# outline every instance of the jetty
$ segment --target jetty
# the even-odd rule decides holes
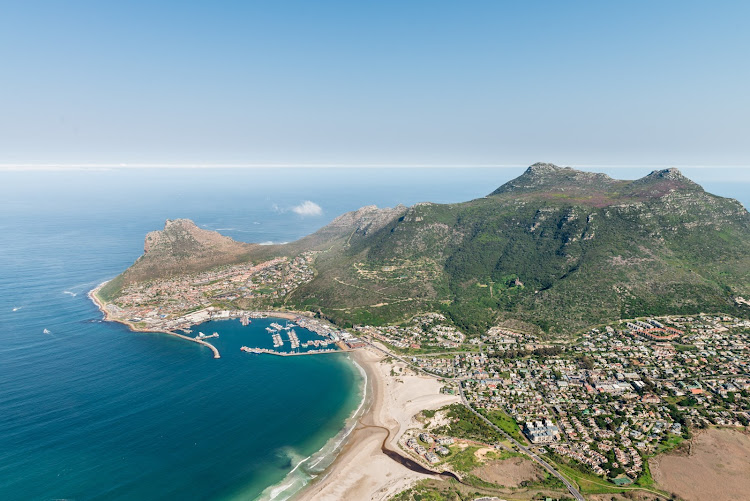
[[[160,331],[180,338],[187,340],[200,344],[207,347],[212,350],[214,359],[218,359],[221,358],[219,351],[215,346],[208,342],[198,337],[195,338],[187,336],[170,331]],[[219,337],[217,336],[205,336],[208,337]]]
[[[323,349],[311,350],[303,352],[284,352],[276,351],[271,349],[242,346],[240,349],[246,353],[257,354],[266,354],[280,356],[296,356],[311,355],[333,353],[342,353],[352,350],[330,349]]]
[[[199,333],[196,337],[196,339],[200,339],[203,340],[213,338],[218,338],[219,336],[220,335],[216,332],[210,335],[207,335],[201,332],[199,332]]]
[[[290,328],[288,331],[288,336],[290,343],[292,349],[295,349],[299,347],[300,343],[299,339],[294,330]]]
[[[94,302],[94,303],[104,315],[104,320],[118,322],[127,326],[131,331],[138,332],[158,332],[167,334],[181,338],[204,346],[210,349],[213,353],[213,359],[221,359],[219,350],[212,344],[199,338],[195,338],[180,334],[164,328],[140,328],[132,322],[123,319],[117,318],[109,311],[106,304],[97,295],[98,291],[108,282],[103,282],[93,289],[87,294],[88,298]],[[193,332],[189,330],[186,332]]]

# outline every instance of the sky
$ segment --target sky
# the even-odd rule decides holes
[[[750,1],[634,1],[624,2],[534,1],[204,1],[29,1],[0,5],[0,165],[83,164],[258,165],[526,165],[543,160],[563,165],[750,166],[750,91],[750,29]]]

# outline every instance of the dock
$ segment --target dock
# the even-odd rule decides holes
[[[257,354],[264,354],[280,356],[293,356],[314,355],[334,353],[344,353],[352,350],[329,349],[311,350],[303,352],[281,352],[264,348],[251,348],[243,345],[240,349],[246,353]]]
[[[200,344],[207,347],[212,350],[214,357],[212,358],[217,359],[221,358],[219,351],[214,345],[199,338],[194,338],[190,337],[170,331],[161,331],[168,334],[187,340]]]

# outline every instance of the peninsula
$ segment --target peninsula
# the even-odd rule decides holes
[[[107,319],[124,323],[136,330],[174,333],[210,319],[264,315],[306,320],[346,341],[367,373],[371,403],[330,471],[301,494],[302,499],[417,499],[434,492],[455,500],[475,492],[491,497],[529,499],[542,495],[582,499],[606,493],[609,499],[667,499],[677,489],[672,457],[663,455],[695,440],[728,442],[739,450],[750,450],[748,442],[731,434],[712,435],[719,428],[741,430],[748,425],[750,405],[750,213],[737,201],[712,195],[674,169],[659,170],[633,182],[546,164],[534,164],[518,177],[479,199],[457,204],[421,204],[384,209],[366,207],[339,217],[315,233],[290,244],[267,246],[237,242],[185,220],[168,220],[163,230],[147,234],[143,255],[122,274],[91,292]]]
[[[126,321],[136,328],[167,330],[189,323],[205,309],[253,311],[266,310],[304,312],[329,320],[340,327],[396,324],[424,311],[441,313],[466,334],[475,337],[495,325],[515,326],[549,336],[566,336],[596,324],[640,316],[718,311],[741,315],[749,311],[745,298],[750,298],[750,215],[738,201],[711,195],[673,169],[657,171],[635,181],[615,180],[607,176],[537,163],[520,176],[479,199],[457,204],[421,204],[384,209],[369,206],[340,216],[314,234],[285,245],[246,244],[200,228],[188,220],[169,220],[163,229],[147,234],[143,254],[130,268],[95,292],[110,320]]]

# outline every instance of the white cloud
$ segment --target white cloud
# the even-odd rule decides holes
[[[296,206],[292,207],[292,211],[302,216],[317,216],[322,215],[323,211],[321,207],[317,204],[311,201],[307,200]]]

